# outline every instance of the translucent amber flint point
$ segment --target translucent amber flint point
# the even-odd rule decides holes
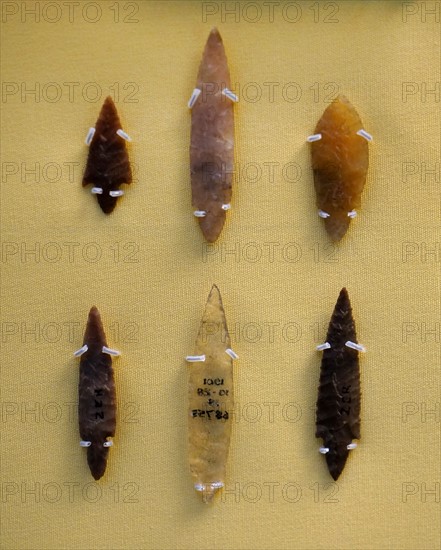
[[[368,142],[357,133],[363,126],[358,114],[349,101],[344,96],[340,96],[327,107],[317,125],[313,133],[322,135],[322,139],[311,143],[312,164],[318,209],[330,214],[324,221],[326,230],[333,241],[339,241],[347,232],[351,219],[347,213],[359,209],[361,202],[361,196],[365,183],[369,160],[368,155]]]
[[[225,351],[231,347],[221,296],[218,287],[213,285],[206,304],[193,354],[197,356],[205,355],[205,362],[189,362],[189,406],[188,423],[189,445],[189,462],[195,490],[201,493],[203,502],[211,502],[216,492],[224,485],[232,425],[231,414],[234,409],[233,366],[233,358]]]

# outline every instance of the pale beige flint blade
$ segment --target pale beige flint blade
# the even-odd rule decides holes
[[[201,492],[204,502],[210,502],[217,490],[224,486],[231,431],[233,404],[233,361],[229,353],[231,344],[219,289],[213,284],[204,312],[194,351],[194,356],[187,358],[189,367],[189,463],[195,489]]]

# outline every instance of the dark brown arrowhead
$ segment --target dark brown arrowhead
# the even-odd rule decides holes
[[[95,133],[90,144],[88,158],[82,184],[84,186],[91,184],[95,187],[102,189],[102,194],[97,194],[97,200],[104,213],[108,214],[112,212],[119,197],[110,196],[110,192],[118,191],[122,184],[130,184],[132,180],[132,174],[125,142],[123,138],[118,135],[117,131],[121,129],[121,125],[115,105],[110,95],[105,100],[95,127]]]
[[[104,445],[108,438],[114,436],[116,425],[116,406],[115,389],[111,355],[102,352],[103,346],[107,346],[106,339],[99,312],[96,307],[92,307],[89,313],[83,344],[87,345],[88,350],[81,355],[79,385],[79,403],[78,407],[80,436],[83,441],[92,442],[87,449],[87,458],[89,467],[93,477],[97,480],[102,477],[105,472],[109,448]]]
[[[358,351],[344,345],[348,341],[356,343],[355,325],[347,291],[344,287],[341,291],[330,322],[327,335],[327,341],[332,347],[323,351],[317,404],[316,429],[316,437],[323,439],[324,447],[330,449],[325,455],[329,471],[333,478],[337,480],[345,465],[349,452],[347,446],[360,437],[360,388]]]
[[[223,43],[219,33],[215,27],[208,38],[199,70],[196,87],[201,92],[192,109],[191,141],[190,154],[192,197],[192,205],[195,210],[206,212],[205,216],[198,218],[201,229],[207,241],[211,243],[216,241],[222,230],[226,216],[225,206],[230,204],[234,163],[234,132],[233,103],[221,92],[226,88],[230,89],[230,76]]]

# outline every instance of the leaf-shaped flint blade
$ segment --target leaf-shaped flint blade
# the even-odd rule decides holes
[[[232,357],[226,350],[230,350],[230,340],[220,293],[214,284],[207,301],[195,347],[195,353],[189,366],[189,457],[190,469],[196,490],[201,491],[204,502],[210,502],[216,491],[224,485],[231,431],[231,413],[233,409],[233,374]],[[194,361],[194,357],[205,360]]]
[[[365,183],[369,160],[368,144],[366,138],[357,133],[363,128],[359,115],[346,97],[341,95],[328,106],[324,112],[315,129],[315,136],[322,136],[311,142],[312,165],[316,195],[316,204],[324,219],[325,227],[332,240],[339,241],[344,235],[349,227],[350,221],[361,204],[361,196]]]
[[[205,48],[197,79],[196,89],[201,91],[192,108],[190,159],[192,198],[192,204],[195,212],[200,213],[198,221],[207,242],[215,242],[222,230],[231,199],[234,164],[233,152],[234,146],[234,130],[233,103],[223,91],[230,88],[230,77],[223,43],[219,33],[215,27],[209,35]]]
[[[103,346],[107,347],[106,338],[99,312],[96,307],[92,307],[89,314],[83,341],[83,345],[87,346],[87,350],[81,355],[79,383],[79,402],[78,407],[80,436],[83,441],[92,443],[87,447],[87,459],[92,476],[97,480],[102,477],[105,471],[109,449],[105,444],[108,438],[114,436],[116,425],[116,403],[114,379],[111,356],[107,353],[103,353]]]
[[[88,158],[82,185],[93,184],[94,188],[102,192],[96,192],[98,202],[104,213],[108,214],[112,212],[121,193],[119,188],[123,184],[130,184],[132,180],[132,174],[125,141],[122,135],[127,135],[121,129],[121,125],[115,105],[110,95],[105,101],[100,112],[90,144]]]
[[[340,293],[328,329],[327,338],[330,348],[324,350],[322,359],[316,411],[316,438],[323,438],[323,446],[329,450],[325,455],[329,471],[334,480],[338,479],[345,465],[349,451],[347,446],[351,444],[353,439],[360,439],[360,388],[358,351],[346,345],[348,341],[356,343],[355,326],[347,290],[343,288]]]

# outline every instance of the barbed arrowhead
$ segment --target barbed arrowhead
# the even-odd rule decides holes
[[[113,99],[109,96],[105,101],[100,112],[90,144],[86,168],[83,177],[82,186],[93,184],[96,196],[99,204],[104,213],[108,214],[112,212],[121,193],[120,188],[122,184],[130,184],[132,180],[132,174],[124,137],[119,134],[127,136],[122,130],[118,114]]]

